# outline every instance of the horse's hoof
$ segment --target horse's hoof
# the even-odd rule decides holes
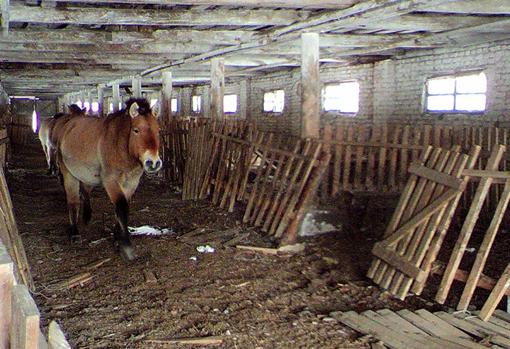
[[[120,247],[120,252],[123,259],[127,261],[133,261],[135,258],[135,254],[133,249],[131,246],[127,246],[125,245]]]

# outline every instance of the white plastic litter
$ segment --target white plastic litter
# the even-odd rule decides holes
[[[136,227],[128,227],[129,231],[130,231],[131,235],[141,235],[156,236],[172,234],[174,233],[173,229],[169,228],[165,228],[161,229],[157,228],[147,225],[142,225],[144,226]]]
[[[197,257],[195,256],[191,256],[189,259],[189,260],[196,261],[197,261]]]
[[[477,250],[476,249],[472,247],[473,248],[466,248],[465,251],[469,253],[473,253]]]
[[[200,253],[214,253],[215,251],[215,249],[209,245],[200,245],[202,246],[197,246],[196,250]]]

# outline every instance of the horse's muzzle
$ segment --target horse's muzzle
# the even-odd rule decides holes
[[[159,171],[161,169],[162,165],[162,161],[159,159],[158,159],[154,161],[150,159],[149,159],[144,162],[144,170],[149,173],[155,173]]]

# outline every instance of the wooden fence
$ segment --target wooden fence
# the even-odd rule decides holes
[[[278,137],[270,133],[257,131],[250,123],[236,121],[219,123],[200,123],[188,129],[186,151],[182,158],[186,161],[183,182],[183,199],[203,199],[209,197],[214,204],[232,211],[236,204],[244,203],[244,212],[243,221],[255,226],[259,226],[269,234],[281,239],[287,244],[295,241],[299,223],[303,217],[306,207],[314,196],[320,179],[326,169],[330,156],[322,151],[322,144],[316,141],[296,139],[290,140]]]
[[[29,139],[34,136],[31,124],[31,118],[23,115],[12,115],[10,122],[7,126],[9,136],[12,146],[14,147],[27,144]]]

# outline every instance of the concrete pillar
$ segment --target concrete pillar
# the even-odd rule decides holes
[[[98,109],[98,115],[101,117],[105,116],[108,113],[104,110],[107,109],[104,105],[105,100],[104,99],[104,86],[102,85],[98,85],[97,88]]]
[[[115,112],[119,110],[120,96],[119,84],[118,83],[114,83],[112,86],[112,94],[113,112]]]
[[[219,58],[215,58],[211,60],[211,80],[210,99],[211,107],[210,105],[211,114],[212,118],[217,119],[224,119],[223,103],[225,83],[224,76],[224,60]]]
[[[137,75],[132,78],[132,89],[133,97],[137,98],[141,98],[142,96],[142,80],[141,76]]]
[[[319,64],[319,33],[303,33],[301,36],[301,112],[301,137],[306,138],[318,138],[320,127],[320,87]]]
[[[161,112],[162,120],[163,124],[168,124],[172,116],[171,108],[172,90],[172,71],[164,71],[162,74],[161,107]]]

